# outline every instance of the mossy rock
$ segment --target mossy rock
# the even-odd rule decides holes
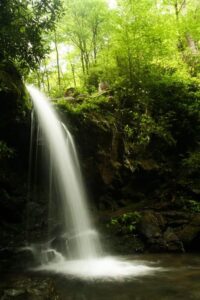
[[[14,65],[10,62],[0,62],[0,141],[6,144],[8,148],[12,149],[16,155],[19,151],[20,146],[20,151],[24,149],[28,134],[30,119],[30,104],[28,95],[24,84],[22,78],[20,74]]]
[[[187,249],[194,248],[192,247],[197,248],[197,245],[194,245],[195,241],[195,240],[199,239],[200,233],[200,214],[195,214],[188,225],[187,223],[186,226],[184,226],[182,230],[181,230],[176,234],[178,235],[180,240],[182,241],[186,248]],[[198,242],[199,244],[199,241]],[[199,248],[199,245],[198,246]]]
[[[21,77],[19,73],[12,63],[8,62],[6,63],[0,63],[0,121],[1,119],[0,126],[0,131],[6,130],[7,125],[10,123],[17,122],[21,119],[25,117],[29,105],[27,93]]]
[[[140,233],[146,238],[151,240],[153,238],[157,238],[161,236],[162,234],[162,230],[165,225],[165,221],[162,215],[161,214],[150,211],[146,211],[141,214],[142,216],[139,225],[139,233]]]

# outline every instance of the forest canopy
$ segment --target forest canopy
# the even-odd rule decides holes
[[[162,76],[171,76],[181,78],[198,77],[200,65],[199,53],[200,27],[200,5],[198,0],[143,0],[139,1],[133,0],[114,1],[102,0],[53,0],[49,1],[43,0],[6,0],[2,0],[0,4],[0,58],[14,61],[16,65],[22,69],[34,69],[38,71],[31,73],[30,82],[42,84],[44,89],[62,95],[67,86],[83,86],[90,90],[96,89],[100,81],[107,81],[112,85],[124,84],[131,87],[134,82],[156,80]]]
[[[44,58],[47,52],[48,46],[45,41],[45,34],[54,28],[61,6],[60,0],[33,0],[1,0],[0,5],[0,42],[1,46],[0,51],[0,59],[10,60],[14,62],[22,69],[27,68],[31,69],[38,65],[39,61]]]
[[[46,90],[50,89],[54,94],[62,95],[67,86],[83,86],[90,90],[95,90],[101,81],[108,81],[112,86],[121,85],[132,87],[134,83],[154,81],[164,77],[171,77],[185,79],[193,77],[198,78],[200,65],[199,53],[200,29],[200,5],[198,0],[146,0],[116,1],[114,8],[109,6],[110,1],[102,0],[63,0],[63,15],[59,20],[55,31],[49,35],[47,43],[51,48],[51,53],[41,60],[37,67],[40,74],[40,82]],[[38,72],[33,75],[31,80],[38,84]]]

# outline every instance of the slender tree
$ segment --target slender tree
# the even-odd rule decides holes
[[[64,29],[68,42],[75,46],[75,47],[79,49],[83,75],[85,76],[89,74],[89,70],[92,65],[97,63],[98,53],[101,47],[105,33],[105,25],[109,20],[108,8],[105,1],[101,0],[76,0],[68,1],[66,0],[67,11],[65,17],[65,24]]]

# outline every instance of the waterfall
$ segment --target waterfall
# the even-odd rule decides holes
[[[57,200],[54,209],[58,210],[63,226],[62,238],[65,242],[65,246],[58,250],[54,245],[51,238],[47,238],[43,244],[29,245],[23,249],[31,251],[35,257],[39,258],[41,265],[34,270],[48,271],[65,274],[65,275],[91,279],[95,278],[120,279],[127,277],[136,277],[151,274],[160,268],[156,266],[147,265],[140,261],[135,261],[117,257],[118,258],[103,255],[97,231],[94,229],[89,212],[86,194],[83,182],[78,158],[75,145],[72,136],[67,128],[61,121],[58,115],[51,104],[50,100],[38,90],[31,86],[26,86],[31,96],[36,114],[39,127],[37,133],[41,132],[42,136],[37,135],[37,143],[45,145],[49,150],[44,153],[49,157],[48,168],[49,186],[50,184],[49,194],[52,201]],[[52,188],[53,178],[57,187],[56,195],[59,199],[53,199]],[[33,144],[33,130],[31,133],[31,144]],[[36,147],[36,159],[38,156],[38,147]]]
[[[28,86],[27,88],[31,96],[39,125],[41,129],[45,145],[47,146],[51,155],[51,162],[48,163],[52,165],[53,171],[56,175],[58,187],[58,194],[60,198],[60,205],[56,208],[63,214],[64,230],[63,236],[66,236],[67,248],[70,248],[71,257],[78,259],[93,258],[100,256],[101,250],[98,234],[93,228],[87,202],[87,198],[83,182],[78,158],[75,145],[72,136],[67,128],[60,120],[58,115],[52,106],[49,99],[34,87]],[[67,252],[62,254],[67,256]]]

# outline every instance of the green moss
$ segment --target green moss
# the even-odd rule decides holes
[[[200,202],[197,201],[192,199],[184,199],[183,201],[182,199],[183,205],[184,210],[194,213],[199,213],[200,211]]]
[[[16,167],[26,161],[28,149],[27,146],[27,141],[29,140],[28,133],[28,129],[30,121],[29,118],[29,98],[24,85],[22,78],[17,70],[13,64],[9,62],[0,62],[0,158],[2,167],[1,171],[1,175],[4,177],[11,164]],[[19,160],[22,158],[22,161]]]
[[[8,147],[6,143],[2,141],[0,141],[0,161],[7,158],[11,158],[13,155],[14,154],[14,150],[13,149]]]
[[[120,216],[115,217],[111,218],[110,223],[106,226],[116,233],[128,234],[133,233],[136,231],[136,227],[141,217],[140,213],[136,211],[133,212],[125,213]]]
[[[5,113],[5,112],[11,115],[23,116],[29,106],[29,98],[24,85],[21,77],[19,73],[12,63],[8,62],[6,63],[1,63],[0,66],[0,93],[1,103],[0,101],[1,111]]]
[[[84,100],[80,102],[75,99],[72,101],[67,100],[69,99],[62,99],[58,101],[55,102],[56,106],[60,109],[64,111],[70,111],[76,114],[80,114],[88,112],[98,112],[100,113],[105,111],[108,113],[109,111],[113,111],[116,105],[115,101],[106,96],[100,95],[102,96],[96,95],[92,95],[94,96],[85,96]]]

